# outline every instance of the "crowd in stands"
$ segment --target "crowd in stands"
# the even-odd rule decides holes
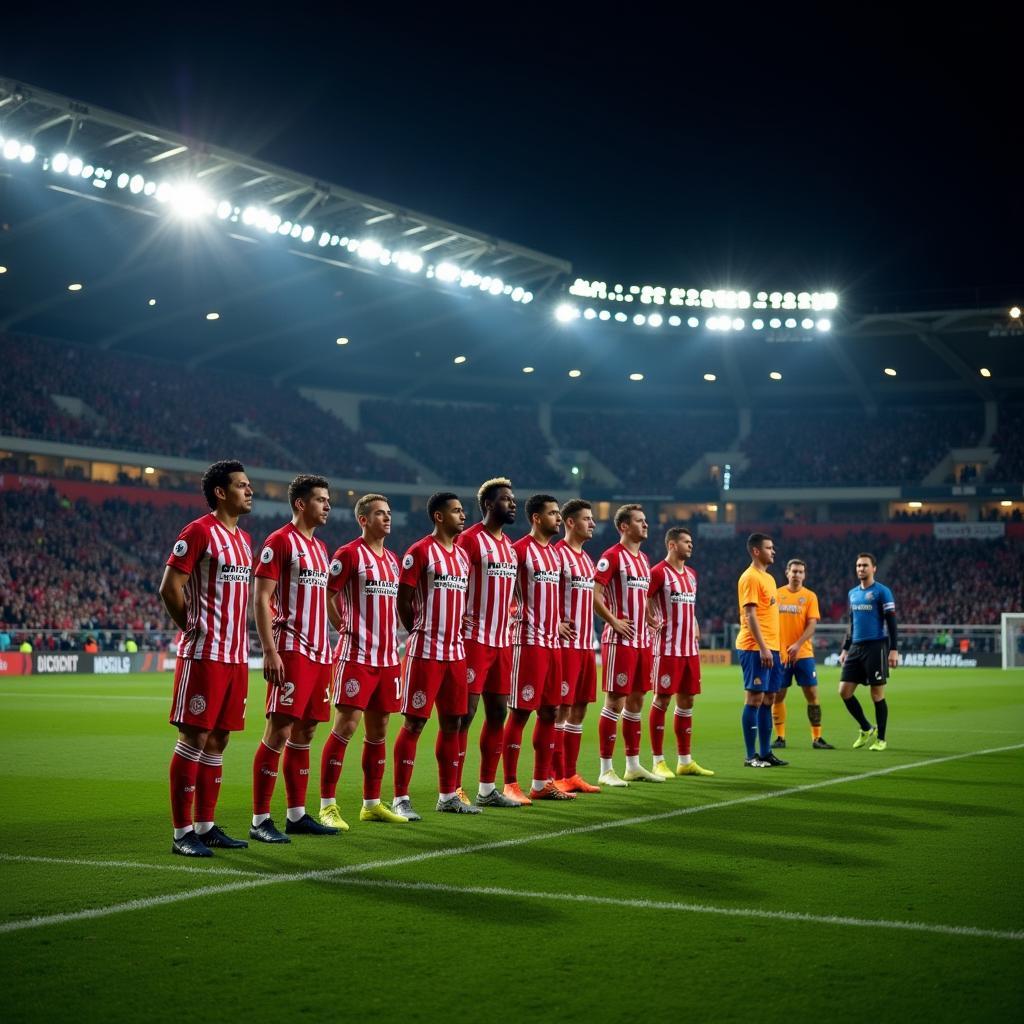
[[[859,409],[787,417],[755,415],[751,432],[741,445],[750,460],[747,469],[736,471],[737,486],[773,486],[783,482],[788,486],[872,486],[919,482],[952,448],[976,445],[982,433],[982,414],[980,404],[975,411],[888,409],[871,416]]]
[[[552,426],[561,447],[587,450],[615,475],[625,487],[637,489],[641,493],[675,493],[679,479],[704,452],[725,449],[735,438],[738,429],[735,416],[691,416],[675,413],[659,413],[650,421],[655,429],[642,429],[644,419],[636,414],[566,409],[555,411]]]
[[[989,481],[1005,483],[1024,483],[1024,405],[1001,404],[999,408],[998,428],[992,439],[992,445],[999,454],[998,462],[986,475]]]
[[[896,522],[925,523],[942,522],[962,522],[965,518],[963,514],[951,509],[940,510],[942,511],[898,510],[891,516],[891,521]]]
[[[399,445],[410,455],[448,481],[464,483],[479,476],[479,471],[467,472],[467,467],[493,466],[493,475],[506,475],[518,486],[564,486],[565,478],[547,462],[551,447],[540,428],[536,409],[494,405],[483,406],[409,402],[369,399],[360,403],[362,433],[369,439]]]
[[[341,477],[396,481],[411,480],[413,475],[397,461],[377,457],[343,421],[301,396],[296,389],[274,386],[261,381],[172,366],[107,351],[18,336],[0,334],[0,433],[212,461],[230,454],[248,465],[293,470],[315,467],[318,472]],[[51,396],[79,399],[87,406],[80,415],[63,410]]]

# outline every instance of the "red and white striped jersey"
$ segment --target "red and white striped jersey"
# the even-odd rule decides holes
[[[575,630],[575,639],[562,641],[562,646],[576,649],[593,650],[593,624],[594,620],[593,597],[595,567],[593,561],[585,551],[578,553],[563,539],[554,545],[561,559],[561,618],[570,622]]]
[[[462,632],[463,637],[491,647],[508,647],[510,608],[516,580],[517,557],[512,543],[504,533],[496,540],[481,522],[471,526],[456,538],[456,543],[466,556],[470,566],[469,586]]]
[[[695,604],[697,587],[697,575],[691,568],[685,566],[679,573],[664,559],[651,569],[649,596],[654,613],[665,625],[656,635],[654,653],[673,656],[690,656],[699,655],[699,645],[696,626]]]
[[[278,652],[295,651],[320,664],[331,664],[332,660],[326,602],[330,563],[325,545],[318,538],[306,538],[291,522],[267,537],[262,548],[255,574],[259,578],[273,579],[277,584],[271,599],[274,637]]]
[[[247,618],[252,560],[251,537],[239,528],[233,533],[223,526],[212,512],[188,524],[180,533],[166,565],[189,575],[184,590],[187,623],[178,643],[178,657],[236,664],[248,663],[248,623]]]
[[[361,537],[337,549],[330,564],[328,590],[334,596],[341,619],[341,633],[335,652],[336,661],[355,662],[374,667],[393,667],[398,665],[396,603],[400,570],[396,556],[386,548],[379,556]]]
[[[607,623],[602,634],[602,643],[641,648],[650,646],[650,635],[646,631],[645,615],[650,578],[650,570],[647,556],[641,551],[633,555],[620,542],[603,553],[596,566],[595,581],[603,586],[603,602],[612,614],[633,624],[634,630],[633,639],[626,639],[617,635]]]
[[[414,588],[412,607],[414,620],[406,650],[407,655],[430,660],[453,661],[465,659],[465,652],[462,637],[462,628],[469,574],[469,562],[460,548],[455,545],[449,552],[431,534],[410,546],[403,559],[400,583]]]
[[[513,624],[512,638],[514,644],[536,646],[546,648],[559,648],[562,643],[557,631],[561,618],[560,586],[561,578],[561,557],[553,542],[542,546],[529,534],[513,544],[518,560],[518,566],[515,592],[516,608]]]

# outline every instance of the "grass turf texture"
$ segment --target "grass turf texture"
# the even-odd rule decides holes
[[[412,796],[425,821],[400,827],[359,823],[359,742],[348,753],[338,800],[353,831],[333,839],[294,838],[290,846],[219,852],[202,864],[171,856],[166,775],[174,734],[166,723],[170,676],[0,679],[5,738],[0,753],[0,782],[5,826],[0,842],[0,946],[7,1020],[168,1020],[196,1012],[236,1021],[271,1007],[290,1016],[419,1020],[649,1020],[679,1015],[704,1020],[789,1021],[860,1012],[885,1020],[979,1020],[1019,1016],[1024,1000],[1019,968],[1024,924],[1018,881],[1024,837],[1020,799],[1024,751],[1016,749],[949,760],[937,759],[1018,745],[1024,728],[1019,674],[982,670],[898,670],[891,688],[890,750],[882,754],[850,748],[856,729],[834,691],[835,670],[823,670],[824,734],[839,750],[813,751],[800,693],[789,696],[787,769],[743,769],[738,670],[708,667],[695,716],[694,753],[716,778],[687,778],[476,817],[437,815],[432,725],[421,739]],[[248,833],[251,758],[263,720],[257,715],[228,748],[218,820],[233,835]],[[596,777],[596,711],[591,711],[581,757],[585,776]],[[313,749],[309,805],[315,811],[321,730]],[[472,732],[465,779],[475,780],[479,718]],[[283,825],[284,783],[280,778],[273,811]],[[533,758],[526,732],[521,774],[528,779]],[[253,676],[250,707],[258,709],[263,681]],[[905,922],[937,930],[902,930],[872,921]],[[23,922],[50,915],[56,920],[26,929]],[[675,763],[670,719],[666,748]],[[650,761],[644,716],[644,763]],[[904,764],[909,770],[867,775]]]

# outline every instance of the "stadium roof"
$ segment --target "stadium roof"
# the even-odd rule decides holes
[[[752,329],[754,310],[743,313],[741,330],[708,330],[705,309],[646,307],[643,325],[609,319],[599,319],[600,302],[592,302],[592,316],[559,323],[552,314],[558,301],[588,302],[570,295],[572,267],[563,260],[36,88],[0,78],[0,135],[48,153],[49,169],[0,158],[0,330],[60,338],[108,349],[304,385],[416,397],[646,407],[652,402],[702,409],[795,402],[879,404],[995,397],[1024,387],[1019,361],[1020,323],[1003,307],[857,315],[845,298],[828,317],[829,331],[804,328],[805,312],[763,313],[762,329]],[[230,212],[209,222],[173,215],[141,186],[186,179],[229,199]],[[52,173],[56,153],[71,154],[111,173],[101,187],[102,177]],[[472,287],[436,274],[443,262],[475,276]],[[294,237],[283,225],[315,228],[316,241]],[[389,254],[384,263],[359,248],[368,239]],[[411,253],[423,266],[405,273],[399,260]],[[512,285],[536,301],[508,301]],[[484,282],[503,285],[491,294]]]

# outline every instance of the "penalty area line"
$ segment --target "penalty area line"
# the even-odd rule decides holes
[[[442,848],[415,854],[334,868],[275,874],[130,901],[79,911],[40,916],[0,924],[0,934],[103,917],[125,912],[173,904],[209,896],[214,896],[292,882],[333,880],[343,876],[444,858],[462,856],[532,844],[538,842],[673,819],[679,817],[770,800],[844,784],[882,777],[905,771],[948,763],[970,758],[1024,749],[1024,742],[1012,745],[966,752],[897,765],[866,772],[721,801],[689,806],[659,813],[622,818],[502,840]]]
[[[822,915],[799,912],[770,910],[759,908],[734,908],[670,901],[605,897],[581,894],[520,890],[498,887],[460,886],[435,883],[337,877],[330,880],[332,884],[390,890],[428,892],[441,894],[481,896],[584,904],[647,910],[705,914],[740,918],[769,919],[778,921],[910,931],[964,937],[988,938],[1012,941],[1024,941],[1024,931],[1007,931],[974,927],[879,919],[866,919],[837,915]]]

